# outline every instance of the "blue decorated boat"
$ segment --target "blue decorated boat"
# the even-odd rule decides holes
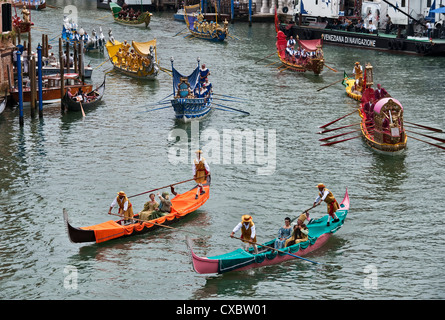
[[[211,86],[203,86],[200,81],[199,58],[198,60],[198,64],[196,68],[189,76],[185,76],[179,73],[173,66],[173,59],[171,57],[173,82],[173,99],[171,99],[171,104],[175,112],[176,119],[180,120],[184,122],[188,122],[201,119],[208,115],[212,110],[212,91]]]
[[[207,21],[204,16],[201,12],[200,8],[200,4],[196,4],[198,5],[186,6],[184,8],[184,19],[191,36],[197,38],[211,41],[216,42],[220,42],[224,41],[229,34],[227,18],[223,23],[223,26],[219,25],[217,21]]]
[[[191,256],[193,269],[198,273],[202,274],[223,273],[231,271],[237,271],[277,264],[285,261],[303,256],[323,246],[333,234],[341,228],[345,220],[349,210],[349,196],[346,189],[344,198],[340,205],[340,209],[335,212],[340,221],[332,222],[327,226],[328,214],[318,219],[312,219],[307,225],[309,232],[307,241],[298,243],[282,249],[273,249],[275,238],[261,245],[257,244],[260,251],[264,246],[267,250],[254,255],[253,249],[251,247],[248,252],[240,248],[236,250],[222,255],[206,257],[200,257],[193,252],[190,240],[189,238],[187,243]]]

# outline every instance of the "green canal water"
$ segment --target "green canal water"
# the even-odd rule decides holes
[[[30,117],[30,108],[25,108],[24,126],[20,128],[18,108],[8,108],[0,116],[0,299],[82,299],[236,299],[445,299],[443,190],[445,151],[417,140],[409,139],[406,153],[394,157],[376,154],[360,137],[328,147],[320,147],[318,127],[353,111],[359,103],[347,97],[341,83],[316,91],[344,77],[343,72],[351,73],[355,61],[373,64],[375,80],[404,105],[404,120],[445,130],[445,59],[392,54],[332,46],[324,46],[326,63],[338,73],[325,68],[320,76],[277,69],[277,57],[254,63],[274,52],[275,34],[273,23],[236,23],[230,26],[230,33],[240,39],[217,44],[176,35],[186,25],[173,20],[173,12],[154,13],[148,29],[115,24],[108,11],[96,9],[96,1],[76,2],[79,24],[88,32],[101,26],[106,37],[110,27],[116,40],[141,41],[157,39],[157,53],[162,67],[171,69],[170,57],[174,57],[175,67],[184,74],[191,73],[198,57],[211,71],[210,79],[215,93],[247,99],[241,103],[219,100],[214,102],[249,112],[250,116],[218,109],[198,124],[176,123],[172,108],[144,112],[172,92],[172,78],[162,71],[154,82],[138,81],[112,71],[108,74],[103,102],[83,118],[81,114],[62,114],[58,104],[45,105],[42,119]],[[262,242],[275,237],[286,216],[294,217],[313,204],[319,182],[324,182],[340,202],[347,188],[350,196],[350,211],[344,225],[323,247],[306,258],[338,267],[325,269],[296,259],[279,265],[221,275],[199,275],[192,270],[185,240],[186,230],[200,235],[190,234],[197,254],[207,256],[222,254],[240,247],[240,243],[228,236],[243,214],[251,214],[256,225],[258,241]],[[212,179],[209,201],[199,209],[174,226],[177,230],[162,229],[149,234],[97,244],[73,244],[67,238],[62,213],[65,207],[74,226],[88,226],[109,220],[108,209],[117,192],[122,190],[131,195],[192,178],[191,161],[198,139],[210,166]],[[59,8],[32,12],[34,48],[43,33],[48,34],[57,55],[58,36],[62,29],[64,8],[75,1],[48,1]],[[93,71],[92,83],[98,85],[112,65],[108,61]],[[88,53],[85,60],[95,68],[105,61],[106,55]],[[354,113],[329,128],[358,123],[359,116]],[[141,210],[148,196],[132,197],[135,212]],[[311,211],[311,217],[318,218],[327,213],[324,205]],[[225,144],[232,136],[243,137],[240,144]],[[177,192],[188,190],[193,183],[177,185]],[[410,127],[412,131],[438,136],[433,132]],[[420,139],[434,143],[439,142],[417,135]]]

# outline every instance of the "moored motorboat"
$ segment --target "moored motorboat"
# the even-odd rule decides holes
[[[7,103],[7,96],[3,97],[5,98],[1,98],[2,100],[0,102],[0,114],[4,111]]]
[[[184,193],[178,195],[171,199],[172,205],[170,213],[152,220],[144,221],[138,219],[140,215],[136,214],[134,217],[137,222],[125,224],[123,220],[111,220],[98,224],[80,228],[72,226],[69,221],[67,212],[64,208],[63,212],[65,224],[70,241],[74,243],[95,242],[100,243],[118,238],[123,238],[147,233],[172,224],[182,219],[192,212],[196,211],[208,200],[210,191],[210,181],[203,185],[205,192],[196,199],[196,187]]]
[[[224,272],[246,270],[281,263],[288,260],[303,256],[323,246],[334,233],[339,230],[344,223],[349,209],[349,197],[347,189],[344,198],[340,205],[340,209],[335,212],[340,221],[333,223],[332,221],[328,227],[327,223],[328,215],[315,220],[313,218],[307,226],[309,230],[309,238],[306,242],[301,242],[279,250],[268,250],[257,254],[253,254],[253,249],[246,251],[241,248],[228,253],[216,256],[202,257],[198,256],[193,250],[189,240],[188,245],[192,260],[193,269],[198,273],[203,274],[226,273]],[[258,249],[261,249],[262,245],[268,247],[273,247],[276,238],[260,245],[258,243]]]
[[[65,92],[61,96],[61,78],[60,74],[47,76],[43,77],[42,85],[43,84],[42,92],[43,104],[51,103],[60,102],[63,96],[70,87],[72,92],[77,92],[81,88],[83,92],[89,92],[93,90],[92,85],[83,82],[79,79],[79,75],[75,73],[64,74],[64,88]],[[30,80],[23,87],[23,102],[31,102],[31,93]],[[15,101],[18,102],[19,98],[18,88],[16,85],[14,88],[10,88],[10,92]]]

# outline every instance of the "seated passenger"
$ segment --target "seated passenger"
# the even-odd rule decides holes
[[[155,200],[155,196],[153,193],[149,195],[149,199],[151,199],[145,203],[144,206],[143,210],[140,212],[139,213],[139,219],[144,220],[149,220],[152,212],[158,209],[159,205],[159,203]]]
[[[309,231],[307,227],[304,223],[305,219],[306,219],[306,215],[303,214],[298,218],[297,223],[294,227],[293,230],[291,237],[285,241],[285,247],[288,247],[301,242],[308,240],[308,235]]]
[[[277,239],[275,240],[274,247],[275,249],[279,249],[284,248],[285,242],[290,236],[291,234],[292,228],[290,224],[290,219],[291,218],[287,217],[285,219],[285,225],[279,229]]]
[[[151,214],[150,219],[156,219],[165,215],[169,214],[171,210],[171,206],[172,206],[171,200],[169,200],[169,193],[167,192],[163,192],[161,196],[158,192],[158,196],[160,201],[159,207],[154,211]]]

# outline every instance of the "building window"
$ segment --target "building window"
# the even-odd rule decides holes
[[[9,3],[5,3],[1,5],[2,19],[2,32],[7,32],[12,31],[12,23],[11,8],[11,4]]]

